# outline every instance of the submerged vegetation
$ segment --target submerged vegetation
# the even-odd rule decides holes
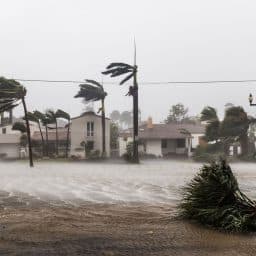
[[[240,190],[237,180],[232,171],[229,165],[228,166],[224,160],[219,162],[216,162],[209,165],[204,165],[199,172],[193,179],[184,189],[182,202],[179,207],[180,213],[181,216],[188,219],[194,220],[202,224],[231,232],[239,232],[256,231],[256,202],[252,201],[244,194]]]

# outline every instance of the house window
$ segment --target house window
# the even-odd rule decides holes
[[[93,136],[94,136],[94,123],[92,122],[87,122],[87,135],[88,137]]]
[[[2,128],[2,134],[6,134],[6,128]]]
[[[162,139],[161,144],[162,149],[163,148],[167,148],[167,140],[166,139]]]
[[[87,141],[87,149],[89,150],[93,150],[94,148],[94,141]]]
[[[185,145],[185,139],[177,139],[177,148],[185,148],[186,143]]]

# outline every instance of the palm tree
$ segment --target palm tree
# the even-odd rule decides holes
[[[55,121],[50,118],[49,117],[49,116],[43,114],[42,119],[41,118],[42,123],[45,128],[46,134],[46,156],[49,157],[49,147],[48,132],[48,125],[53,123]]]
[[[101,107],[98,112],[101,112],[102,126],[102,157],[106,157],[106,134],[105,129],[106,131],[105,124],[105,98],[107,94],[104,90],[103,85],[93,80],[84,80],[87,82],[84,84],[80,84],[80,88],[79,92],[75,95],[75,98],[81,97],[82,98],[87,102],[97,101],[101,100]]]
[[[219,120],[217,114],[216,109],[215,109],[212,107],[208,106],[206,107],[202,110],[200,120],[203,121],[210,122],[214,121]]]
[[[133,86],[129,86],[129,92],[126,94],[133,97],[133,160],[136,164],[137,163],[139,162],[138,149],[138,90],[137,75],[136,54],[136,48],[135,50],[134,64],[133,66],[125,63],[111,63],[111,64],[107,66],[106,71],[105,71],[101,73],[105,75],[109,75],[112,77],[116,77],[122,75],[129,74],[120,82],[120,86],[126,82],[132,78],[133,78]]]
[[[28,118],[29,121],[34,122],[38,124],[39,131],[40,131],[41,138],[42,152],[42,156],[44,153],[44,138],[42,132],[40,121],[41,123],[41,121],[38,116],[38,114],[35,114],[35,112],[36,112],[40,113],[39,115],[43,115],[43,114],[38,111],[34,111],[32,114],[32,112],[28,112],[27,114]]]
[[[58,126],[56,112],[55,112],[52,110],[47,110],[46,113],[47,118],[48,116],[48,120],[55,124],[55,132],[56,136],[55,149],[56,156],[58,157],[59,154],[58,149],[59,145],[58,130]]]
[[[22,103],[24,111],[25,118],[26,124],[28,141],[29,153],[29,157],[30,167],[33,167],[33,163],[32,148],[31,139],[30,128],[28,119],[27,114],[27,108],[25,100],[25,97],[27,92],[25,88],[20,83],[16,81],[11,79],[7,79],[3,77],[0,77],[0,112],[3,112],[7,110],[10,110],[15,107],[21,103]]]
[[[41,124],[42,123],[44,118],[45,118],[45,115],[39,111],[35,110],[32,114],[36,121],[37,122],[41,137],[42,145],[42,153],[44,156],[45,151],[44,153],[45,149],[45,143],[42,131]]]
[[[15,122],[12,127],[12,130],[19,131],[22,133],[25,133],[27,131],[26,127],[23,122]]]
[[[70,119],[71,121],[70,115],[66,112],[62,110],[58,109],[56,112],[56,118],[62,118],[67,120],[68,122],[67,136],[66,141],[66,151],[65,155],[67,159],[68,157],[69,143],[69,139],[70,123]]]

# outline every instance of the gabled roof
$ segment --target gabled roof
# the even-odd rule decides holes
[[[142,139],[171,139],[188,138],[193,136],[193,134],[204,134],[205,130],[205,126],[201,125],[187,124],[153,124],[153,128],[148,128],[146,124],[139,127],[139,138]],[[132,129],[128,129],[126,130],[121,132],[120,135],[122,137],[126,137],[131,136],[132,132]]]
[[[81,118],[85,116],[91,116],[89,115],[94,116],[98,118],[101,118],[101,115],[97,115],[96,113],[92,111],[87,111],[89,112],[85,112],[83,113],[79,116],[71,118],[71,120]],[[105,119],[111,120],[110,119],[106,117]]]

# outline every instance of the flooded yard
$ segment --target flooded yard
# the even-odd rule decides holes
[[[233,255],[256,255],[256,235],[230,235],[207,229],[197,225],[176,219],[176,206],[180,199],[180,192],[183,185],[192,178],[201,164],[183,161],[146,161],[138,165],[127,165],[123,163],[71,163],[37,162],[35,168],[29,169],[26,162],[0,162],[0,255]],[[232,167],[237,177],[242,190],[251,198],[256,199],[256,164],[234,163]]]

